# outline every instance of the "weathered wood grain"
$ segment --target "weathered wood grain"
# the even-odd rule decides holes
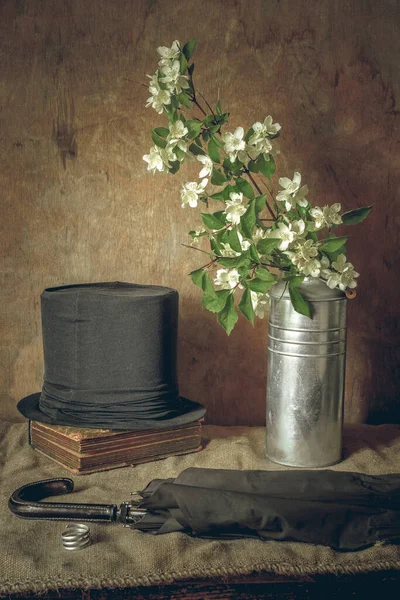
[[[149,130],[164,120],[144,105],[148,94],[142,84],[156,66],[156,46],[199,36],[195,73],[198,86],[210,100],[216,101],[218,88],[225,108],[231,112],[231,126],[248,126],[270,114],[282,124],[281,151],[278,163],[279,175],[290,175],[299,169],[310,188],[310,198],[318,204],[339,202],[347,209],[374,203],[376,207],[368,220],[353,230],[348,256],[361,274],[357,298],[349,304],[346,420],[397,421],[400,416],[399,383],[399,242],[400,134],[399,117],[400,3],[395,0],[312,0],[304,3],[285,0],[160,1],[154,0],[3,0],[0,4],[0,113],[1,257],[0,280],[0,408],[3,415],[18,419],[14,406],[20,397],[38,390],[43,382],[39,295],[45,287],[70,283],[116,280],[169,285],[181,292],[179,371],[182,394],[208,405],[208,423],[257,425],[265,423],[266,345],[266,321],[258,321],[254,329],[243,319],[228,339],[212,315],[202,310],[200,296],[186,274],[201,264],[202,255],[180,245],[188,242],[187,232],[199,223],[199,212],[179,207],[179,186],[196,172],[191,166],[174,177],[148,175],[142,158],[151,144]]]

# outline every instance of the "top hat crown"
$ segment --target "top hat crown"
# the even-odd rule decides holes
[[[41,295],[42,328],[45,372],[42,391],[22,399],[17,406],[20,412],[30,419],[52,424],[94,428],[123,429],[159,429],[192,422],[202,417],[206,411],[202,405],[179,396],[177,366],[178,291],[167,287],[116,282],[64,286],[46,289]]]

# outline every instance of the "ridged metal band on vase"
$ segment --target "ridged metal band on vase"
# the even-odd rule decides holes
[[[324,281],[307,277],[298,289],[311,303],[314,315],[312,320],[294,311],[286,282],[280,282],[271,288],[271,302],[269,318],[266,442],[266,457],[274,462],[285,465],[308,468],[329,466],[340,461],[342,450],[343,406],[345,374],[346,335],[346,315],[347,301],[344,292],[329,289]]]

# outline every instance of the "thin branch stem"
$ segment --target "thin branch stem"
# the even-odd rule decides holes
[[[279,266],[275,264],[265,263],[261,262],[260,264],[263,266],[265,266],[269,267],[274,268],[285,271],[289,271],[290,269],[289,267]]]
[[[215,258],[207,264],[200,268],[208,268],[217,261],[217,258]]]
[[[207,114],[203,108],[199,103],[195,95],[193,97],[193,101],[194,103],[202,113],[205,116],[207,116]]]
[[[262,194],[262,192],[257,183],[254,179],[251,173],[248,169],[245,169],[245,172],[256,189],[261,196]],[[276,217],[274,213],[268,203],[266,203],[266,207],[270,214],[274,222],[275,220],[276,222]]]
[[[207,100],[199,89],[197,89],[197,91],[200,95],[213,115],[215,116],[214,112],[211,106]]]
[[[272,197],[273,195],[271,190],[268,186],[266,181],[261,176],[260,174],[259,176],[261,181],[267,189],[271,196]]]
[[[190,245],[183,243],[181,243],[181,245],[191,249],[193,249],[206,254],[209,255],[209,252],[203,250],[195,246]]]

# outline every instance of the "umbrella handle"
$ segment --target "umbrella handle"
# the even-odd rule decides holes
[[[74,490],[74,482],[68,478],[57,478],[44,480],[27,484],[14,491],[9,500],[8,507],[17,516],[22,518],[35,519],[79,521],[110,522],[119,520],[119,511],[117,505],[113,504],[108,505],[104,504],[87,504],[44,502],[39,502],[46,497],[68,494]]]

